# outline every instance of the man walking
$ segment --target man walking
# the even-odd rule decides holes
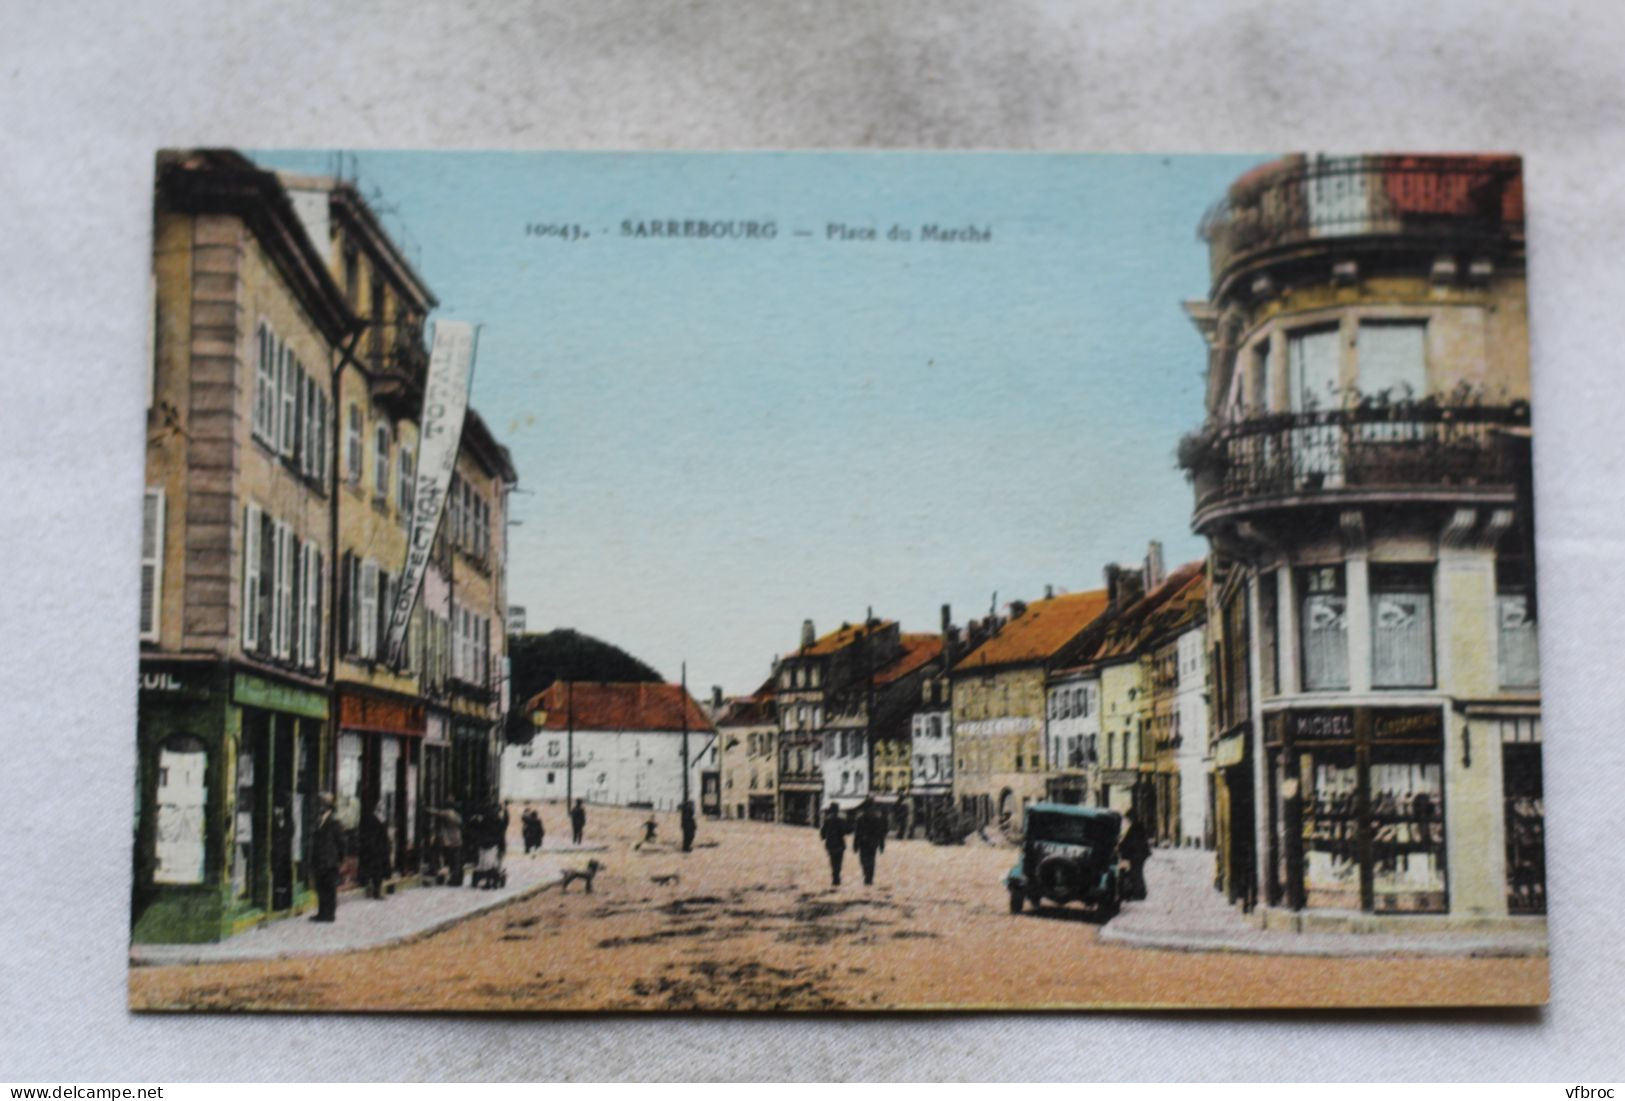
[[[586,813],[583,800],[578,798],[569,813],[572,830],[572,844],[579,846],[582,842],[583,834],[586,821]]]
[[[859,809],[853,829],[854,850],[858,853],[866,885],[872,885],[875,872],[875,860],[877,852],[883,852],[888,828],[887,820],[870,798],[866,798]]]
[[[1144,865],[1152,853],[1143,828],[1131,813],[1124,817],[1124,829],[1118,847],[1120,857],[1128,863],[1128,873],[1124,887],[1124,898],[1131,900],[1144,900],[1147,896],[1144,874]]]
[[[682,852],[691,852],[697,829],[697,825],[693,803],[685,800],[681,807],[681,820]]]
[[[830,803],[820,833],[830,864],[832,881],[832,887],[839,886],[847,832],[847,823],[841,816],[838,804]]]
[[[321,793],[318,798],[320,808],[312,842],[312,860],[313,884],[318,900],[318,911],[310,920],[318,922],[333,922],[336,918],[337,886],[344,845],[343,830],[334,813],[335,801],[330,793]]]

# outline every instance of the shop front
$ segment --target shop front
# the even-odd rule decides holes
[[[141,673],[137,815],[132,937],[138,943],[195,943],[219,940],[260,922],[309,907],[308,843],[327,747],[327,694],[306,684],[216,662],[143,662]]]
[[[364,815],[380,814],[389,840],[390,869],[396,876],[418,871],[421,819],[418,813],[419,774],[422,766],[426,716],[422,702],[346,686],[338,691],[338,732],[333,783],[337,816],[345,831],[345,859],[340,878],[351,883],[359,878],[360,823]]]
[[[1269,788],[1267,893],[1270,904],[1294,910],[1331,910],[1402,914],[1435,914],[1449,912],[1444,753],[1445,714],[1442,706],[1397,708],[1361,707],[1284,710],[1265,714],[1264,747]]]
[[[465,815],[473,809],[487,807],[499,801],[499,781],[500,753],[494,744],[497,737],[495,725],[489,719],[472,717],[464,713],[453,713],[449,771],[449,795]]]

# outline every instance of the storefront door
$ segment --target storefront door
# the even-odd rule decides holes
[[[1504,791],[1508,912],[1512,914],[1539,915],[1546,913],[1542,749],[1539,743],[1503,744],[1503,781]]]
[[[295,747],[294,718],[279,713],[274,719],[273,747],[270,760],[272,779],[271,806],[270,898],[272,910],[285,910],[292,905],[294,846],[295,837],[293,800]]]

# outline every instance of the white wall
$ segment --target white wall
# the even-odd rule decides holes
[[[682,799],[681,732],[577,731],[573,738],[575,763],[574,796],[590,803],[623,806],[644,802],[662,810],[676,810]],[[563,800],[566,795],[566,733],[542,729],[528,746],[506,746],[502,758],[502,798],[517,801]],[[701,771],[717,768],[714,736],[708,732],[689,732],[691,760],[689,798],[699,807]]]

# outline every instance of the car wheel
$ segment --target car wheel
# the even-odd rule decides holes
[[[1010,903],[1010,912],[1013,914],[1018,914],[1022,912],[1024,899],[1024,895],[1018,891],[1009,891]]]

